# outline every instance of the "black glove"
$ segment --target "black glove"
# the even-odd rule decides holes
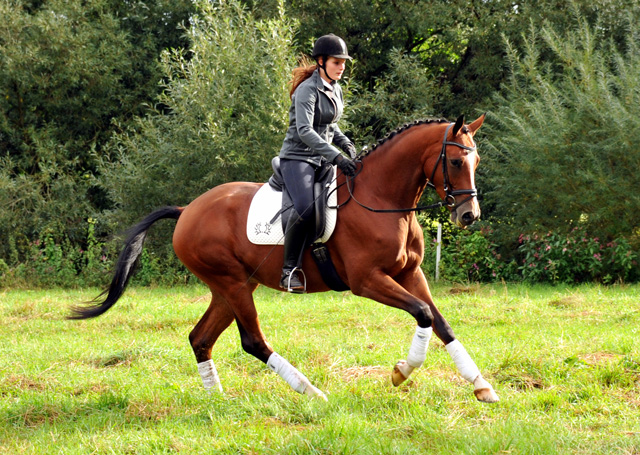
[[[345,175],[350,176],[355,175],[356,167],[355,163],[351,160],[339,154],[336,157],[333,162]]]
[[[356,148],[353,143],[349,142],[343,149],[349,155],[352,160],[356,158],[356,153],[357,155]]]

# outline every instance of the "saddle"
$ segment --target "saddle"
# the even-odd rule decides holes
[[[287,191],[283,191],[284,185],[279,166],[279,158],[275,157],[272,162],[274,173],[267,183],[262,186],[254,196],[250,205],[247,222],[247,237],[252,243],[260,245],[274,245],[283,244],[285,227],[281,219],[287,220],[288,216],[282,216],[293,208],[292,200]],[[337,191],[335,191],[336,183],[332,176],[335,172],[332,166],[328,164],[329,168],[317,174],[321,179],[315,183],[315,220],[314,227],[316,236],[312,237],[318,242],[327,242],[335,227],[337,219]]]
[[[293,208],[292,199],[285,187],[280,168],[280,160],[278,156],[272,159],[273,174],[267,183],[260,188],[251,202],[247,222],[247,236],[252,243],[262,245],[275,245],[284,243],[285,221],[288,217],[284,215]],[[311,246],[312,256],[326,284],[332,289],[338,291],[349,290],[348,286],[342,281],[334,267],[329,251],[324,243],[329,239],[335,228],[337,219],[337,184],[334,178],[336,172],[334,166],[326,162],[317,172],[314,187],[315,215],[314,232],[316,241]]]
[[[330,186],[333,181],[335,173],[334,166],[324,161],[323,165],[317,170],[314,185],[314,201],[315,239],[322,239],[326,229],[328,202],[330,194]],[[280,158],[276,156],[272,159],[272,163],[273,174],[267,182],[275,191],[282,192],[282,207],[273,220],[279,215],[281,216],[283,231],[286,229],[285,220],[289,219],[285,215],[293,206],[293,202],[291,197],[285,186],[280,167]]]

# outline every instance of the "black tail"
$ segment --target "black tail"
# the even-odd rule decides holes
[[[157,220],[168,218],[179,219],[183,209],[179,207],[168,206],[159,209],[150,214],[136,225],[127,231],[128,236],[124,248],[120,254],[115,270],[113,279],[109,287],[86,306],[77,306],[72,308],[72,313],[68,319],[89,319],[103,314],[115,304],[122,295],[130,279],[133,275],[135,271],[135,266],[142,252],[142,247],[148,230]],[[107,295],[106,299],[102,302],[98,301],[105,295]]]

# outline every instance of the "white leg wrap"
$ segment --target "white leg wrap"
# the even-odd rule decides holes
[[[473,383],[480,374],[479,369],[471,358],[462,344],[457,340],[454,341],[445,346],[460,373],[468,382]]]
[[[422,328],[418,326],[415,333],[407,358],[407,364],[414,368],[419,368],[425,362],[428,346],[432,333],[432,327]]]
[[[273,371],[279,375],[297,392],[303,394],[309,385],[311,386],[309,380],[286,360],[276,353],[274,351],[270,356],[267,362],[267,366]]]
[[[205,390],[209,391],[215,391],[222,392],[222,388],[218,374],[215,365],[211,359],[204,362],[198,363],[198,370],[201,376]]]

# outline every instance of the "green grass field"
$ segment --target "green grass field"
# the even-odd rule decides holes
[[[98,290],[4,291],[0,295],[0,453],[76,454],[101,453],[346,454],[640,454],[640,286],[531,287],[512,285],[479,286],[460,289],[442,285],[433,289],[437,304],[502,401],[491,405],[476,402],[470,385],[459,376],[440,340],[432,339],[424,366],[399,388],[392,387],[389,374],[396,360],[406,358],[416,323],[408,315],[347,293],[295,296],[258,288],[256,299],[263,330],[272,346],[329,396],[328,404],[293,393],[284,381],[242,350],[233,324],[214,346],[214,359],[226,392],[222,396],[204,393],[187,336],[209,303],[205,287],[129,289],[121,301],[103,317],[82,322],[65,320],[69,305],[94,298]]]

